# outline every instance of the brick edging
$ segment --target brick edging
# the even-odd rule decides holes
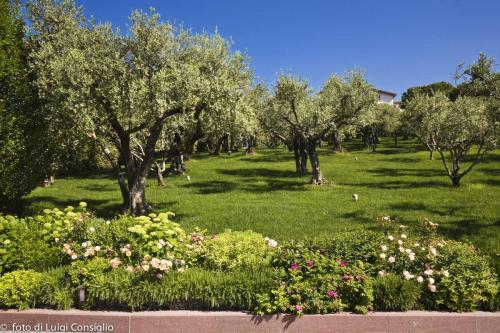
[[[217,333],[236,332],[240,333],[309,332],[415,332],[500,333],[500,312],[493,313],[487,312],[460,313],[426,312],[413,311],[409,312],[389,313],[378,312],[361,315],[345,313],[326,315],[305,315],[301,317],[290,315],[278,315],[260,316],[239,312],[162,311],[152,312],[136,312],[132,313],[70,310],[66,311],[40,310],[12,311],[0,311],[0,331],[9,332],[81,332],[81,328],[93,333],[97,332],[100,326],[102,333],[153,333],[157,332],[208,333]]]

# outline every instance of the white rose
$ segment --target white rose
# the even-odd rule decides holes
[[[433,278],[429,278],[428,280],[430,284],[434,284],[435,280]]]
[[[79,257],[75,254],[73,254],[71,257],[72,260],[75,260]]]
[[[429,284],[428,287],[430,291],[434,293],[435,291],[436,293],[436,286],[432,284]]]
[[[388,238],[388,240],[393,241],[394,239],[395,238],[391,235],[389,235]]]
[[[378,274],[380,276],[384,276],[385,274],[385,272],[383,271],[379,271]]]
[[[88,242],[84,242],[80,245],[84,248],[86,248],[88,244],[86,243]]]
[[[381,250],[385,252],[386,250],[387,252],[387,246],[386,245],[382,245],[381,248]]]
[[[402,246],[403,242],[402,240],[398,240],[397,242],[400,246],[401,244]]]
[[[394,263],[395,261],[395,257],[392,256],[388,258],[388,260],[390,263]]]
[[[95,251],[100,251],[101,249],[101,247],[99,246],[95,246],[94,250],[95,248]]]
[[[434,275],[433,274],[433,273],[432,269],[428,269],[424,271],[424,274],[430,276]]]
[[[94,232],[97,230],[93,227],[90,227],[89,230],[92,234]]]
[[[443,276],[448,277],[449,276],[449,272],[446,270],[445,270],[442,272]]]
[[[407,235],[405,234],[401,234],[401,238],[404,239],[408,238],[407,237]]]
[[[386,258],[386,254],[385,253],[381,253],[380,256],[381,259],[385,259]]]
[[[422,283],[423,281],[423,277],[421,276],[419,276],[416,278],[417,282]]]
[[[278,245],[276,241],[272,239],[271,238],[268,242],[268,244],[269,246],[274,248],[275,247]]]
[[[399,249],[400,252],[403,253],[405,252],[405,249],[404,248],[400,246]]]
[[[408,255],[412,253],[412,250],[410,249],[406,249],[405,251]]]

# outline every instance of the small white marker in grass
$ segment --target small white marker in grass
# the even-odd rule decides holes
[[[353,195],[352,193],[352,197],[354,201],[358,201],[358,194],[354,193]]]
[[[191,179],[189,175],[186,176],[186,177],[189,183],[191,180]]]

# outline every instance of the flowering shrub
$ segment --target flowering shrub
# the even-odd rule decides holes
[[[244,269],[260,269],[263,267],[268,266],[278,244],[274,239],[264,238],[260,234],[250,231],[235,231],[227,230],[223,233],[215,236],[211,239],[206,241],[205,246],[204,263],[206,267],[213,269],[227,270]]]
[[[395,274],[409,281],[415,281],[422,286],[422,302],[427,309],[435,309],[459,311],[470,311],[478,308],[489,309],[494,307],[494,299],[498,292],[498,283],[495,275],[484,258],[477,253],[474,248],[463,243],[448,241],[437,238],[434,233],[439,226],[426,218],[423,222],[423,227],[428,230],[425,237],[410,237],[408,231],[404,226],[400,226],[399,230],[394,230],[387,235],[385,240],[380,246],[377,267],[379,267],[379,276],[383,277],[389,273]]]
[[[339,233],[328,239],[282,244],[252,231],[229,231],[208,238],[205,231],[196,229],[190,234],[171,220],[172,213],[161,213],[138,217],[122,216],[112,220],[99,219],[87,212],[85,203],[80,203],[79,208],[51,209],[38,216],[23,218],[0,216],[0,275],[0,306],[25,308],[32,305],[62,309],[73,306],[81,289],[86,292],[85,302],[77,302],[75,306],[94,309],[131,308],[248,309],[256,307],[258,313],[290,312],[295,314],[336,312],[345,310],[364,313],[372,309],[389,310],[423,309],[460,311],[483,310],[497,310],[500,302],[498,277],[487,261],[472,245],[442,239],[437,236],[438,224],[426,219],[419,230],[411,230],[388,216],[378,217],[386,233],[363,232]]]
[[[33,305],[37,289],[41,281],[42,274],[31,270],[21,270],[8,273],[0,277],[0,307],[16,308],[21,309],[25,309]]]
[[[292,312],[297,314],[308,313],[326,313],[337,312],[345,309],[365,314],[371,307],[372,297],[371,279],[363,270],[363,264],[359,262],[351,262],[330,256],[320,251],[312,251],[302,245],[298,245],[281,249],[273,259],[272,266],[276,268],[276,279],[277,287],[267,294],[258,295],[259,304],[256,311],[260,314],[282,312]]]

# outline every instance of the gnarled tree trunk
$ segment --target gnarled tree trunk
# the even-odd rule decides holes
[[[316,140],[308,140],[307,145],[307,151],[311,166],[312,170],[311,184],[317,185],[321,185],[325,183],[327,181],[326,180],[323,176],[320,167],[319,158],[316,151]]]

